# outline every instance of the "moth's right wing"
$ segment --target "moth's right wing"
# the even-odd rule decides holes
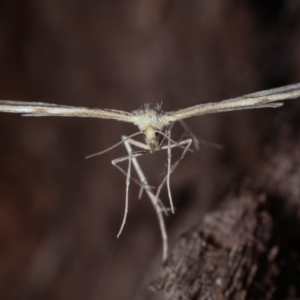
[[[274,103],[272,102],[300,97],[300,83],[290,85],[268,90],[258,92],[249,94],[239,97],[219,102],[201,104],[190,107],[176,111],[170,112],[166,112],[164,115],[165,122],[172,122],[191,117],[196,116],[212,113],[231,111],[237,110],[257,108],[273,107],[274,108],[284,105],[280,102]]]
[[[116,110],[104,109],[92,109],[81,107],[66,106],[46,103],[34,102],[12,101],[8,101],[0,100],[0,112],[15,113],[19,113],[25,116],[33,116],[37,117],[48,116],[80,117],[98,118],[105,119],[109,119],[121,121],[126,122],[132,122],[132,114],[128,112]]]

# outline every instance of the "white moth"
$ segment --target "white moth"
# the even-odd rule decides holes
[[[139,132],[124,138],[121,142],[110,148],[108,150],[124,142],[129,155],[112,161],[113,165],[120,169],[127,176],[126,185],[126,208],[122,224],[118,236],[119,236],[124,226],[128,209],[128,193],[130,178],[131,162],[139,174],[139,180],[132,179],[146,190],[152,202],[156,204],[156,208],[163,207],[159,204],[159,194],[162,187],[167,184],[169,198],[172,212],[174,213],[174,207],[172,201],[170,187],[170,175],[184,156],[192,142],[191,138],[177,142],[171,140],[171,129],[173,124],[184,119],[196,116],[213,113],[256,108],[274,108],[282,106],[283,103],[273,102],[300,97],[300,83],[296,84],[290,85],[254,93],[231,99],[215,103],[209,103],[197,105],[175,111],[167,112],[162,112],[159,105],[152,109],[148,104],[142,109],[130,112],[108,109],[92,109],[81,107],[66,106],[36,102],[6,101],[0,100],[0,112],[15,113],[19,113],[25,116],[33,116],[37,117],[48,116],[83,117],[109,119],[131,123],[139,127]],[[152,189],[147,182],[136,160],[137,157],[147,153],[151,153],[165,148],[168,152],[168,170],[167,175],[159,186],[155,195],[153,194]],[[180,159],[172,165],[171,162],[171,149],[175,147],[180,147],[184,149]],[[139,134],[143,134],[147,143],[143,144],[130,138]],[[117,165],[117,164],[125,160],[129,161],[127,173]],[[142,149],[141,151],[132,151],[129,144],[136,146]],[[166,258],[166,252],[163,257]]]
[[[147,144],[151,153],[159,149],[160,145],[159,141],[161,138],[159,134],[164,133],[171,124],[177,121],[191,117],[212,113],[246,109],[271,107],[273,108],[282,106],[282,103],[271,103],[277,101],[296,98],[300,96],[300,83],[295,84],[273,89],[263,91],[215,103],[200,104],[187,108],[169,112],[161,112],[159,106],[153,109],[146,105],[144,109],[136,110],[130,113],[124,111],[108,109],[92,109],[80,107],[65,106],[45,103],[35,102],[7,101],[0,101],[0,112],[20,113],[26,116],[35,116],[37,117],[46,116],[85,117],[107,119],[111,119],[119,121],[132,123],[137,126],[142,133],[144,133]]]

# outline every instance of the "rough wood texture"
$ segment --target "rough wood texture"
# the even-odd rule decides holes
[[[295,133],[291,132],[288,125],[276,141],[276,151],[270,149],[266,151],[267,160],[259,166],[253,176],[244,180],[238,192],[231,193],[222,205],[213,212],[207,214],[199,226],[192,229],[181,237],[174,248],[168,260],[162,268],[158,278],[151,284],[150,289],[154,291],[164,291],[167,299],[177,300],[216,299],[299,299],[300,291],[300,278],[299,274],[300,264],[300,191],[299,187],[300,179],[300,144]]]

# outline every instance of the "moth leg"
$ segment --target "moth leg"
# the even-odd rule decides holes
[[[128,161],[130,155],[126,155],[126,156],[118,158],[115,159],[111,161],[112,165],[118,169],[126,178],[127,176],[128,169],[126,172],[119,164],[125,161]],[[130,179],[138,185],[142,187],[143,189],[144,185],[143,182],[141,182],[137,179],[133,177],[130,177]],[[132,155],[133,154],[136,157],[142,156],[144,154],[143,152],[133,151]]]
[[[136,182],[136,183],[140,185],[141,184],[138,180],[134,179],[131,178],[131,165],[132,159],[140,156],[144,154],[143,152],[134,152],[132,151],[126,156],[112,160],[112,164],[122,172],[126,177],[126,190],[125,203],[125,207],[123,219],[121,225],[121,226],[117,235],[118,239],[122,232],[126,222],[128,212],[129,192],[130,180],[132,180]],[[124,161],[128,161],[128,165],[127,172],[124,171],[118,164]]]
[[[148,183],[146,178],[136,158],[137,157],[132,157],[131,161],[133,166],[134,167],[140,181],[144,183],[144,186],[146,186],[145,190],[156,212],[158,218],[160,230],[161,231],[162,243],[162,249],[163,247],[162,256],[162,260],[165,261],[167,257],[168,251],[168,238],[165,226],[163,215],[163,210],[164,210],[160,201],[157,196],[153,193],[151,188]],[[128,153],[132,153],[131,143],[128,139],[124,144]],[[126,137],[122,136],[123,141]],[[160,209],[157,209],[158,205],[160,206]]]
[[[168,145],[167,154],[168,158],[167,173],[167,185],[168,195],[170,203],[172,213],[174,214],[174,206],[173,204],[171,191],[170,186],[170,181],[171,163],[171,130],[167,131]]]
[[[167,174],[164,178],[160,184],[157,189],[156,196],[158,198],[161,191],[164,185],[167,183],[167,187],[169,192],[170,190],[170,176],[173,171],[174,171],[181,161],[185,157],[186,153],[189,149],[193,141],[191,137],[188,139],[184,140],[177,143],[170,144],[171,139],[170,138],[167,146],[164,146],[160,149],[167,149],[169,154],[170,152],[171,154],[171,149],[177,147],[184,147],[184,149],[181,155],[177,161],[172,165],[171,164],[171,159],[168,158],[168,170]],[[172,199],[173,198],[170,198],[171,191],[169,194],[169,199],[171,203]],[[172,212],[174,213],[173,209]]]
[[[129,196],[129,192],[130,180],[134,181],[135,183],[139,185],[142,189],[151,190],[151,188],[146,179],[140,181],[136,179],[131,177],[131,165],[132,159],[136,159],[138,157],[149,153],[149,149],[147,145],[137,141],[124,136],[122,136],[122,139],[125,146],[130,144],[140,148],[143,150],[133,151],[131,149],[130,153],[127,149],[128,155],[123,157],[122,157],[112,160],[112,164],[123,173],[126,177],[126,188],[125,203],[125,207],[123,219],[121,225],[121,226],[117,235],[117,239],[120,236],[124,228],[126,222],[128,211]],[[119,164],[125,161],[128,161],[127,173]]]

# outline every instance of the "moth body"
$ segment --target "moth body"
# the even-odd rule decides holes
[[[146,109],[148,108],[132,112],[134,113],[133,119],[133,123],[138,127],[140,131],[144,133],[146,142],[149,147],[150,152],[152,153],[159,149],[160,143],[162,136],[158,132],[164,132],[164,129],[168,126],[170,122],[164,119],[160,111],[153,109]]]

